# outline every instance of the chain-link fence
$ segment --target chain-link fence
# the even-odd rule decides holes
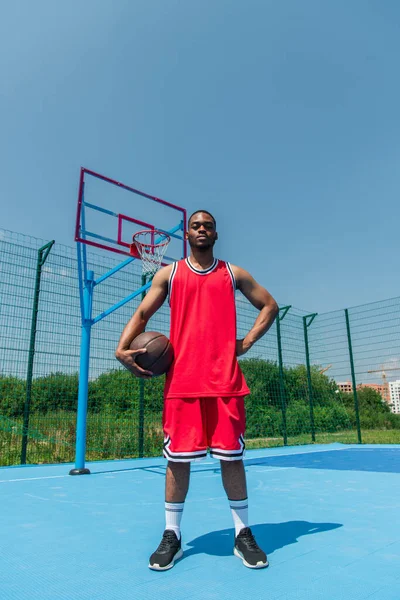
[[[333,441],[399,443],[400,439],[400,356],[400,297],[351,309],[316,315],[287,305],[281,305],[279,318],[270,330],[240,361],[251,391],[247,400],[247,447],[259,447]],[[0,465],[74,461],[81,325],[75,249],[0,230]],[[87,456],[88,460],[160,455],[162,446],[163,377],[144,382],[133,377],[116,362],[114,354],[121,331],[140,302],[138,297],[92,327],[87,429]],[[93,309],[94,317],[141,286],[140,266],[133,264],[96,286]],[[237,302],[238,336],[243,337],[254,323],[258,312],[238,293]],[[114,267],[119,258],[89,253],[88,258],[96,278]],[[153,317],[147,328],[169,334],[169,311],[165,305]]]

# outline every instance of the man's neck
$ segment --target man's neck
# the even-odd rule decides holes
[[[191,249],[190,257],[190,261],[193,266],[194,267],[202,270],[206,270],[208,268],[214,263],[213,249],[211,248],[204,252],[200,252],[195,249]]]

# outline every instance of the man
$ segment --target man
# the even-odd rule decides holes
[[[117,359],[137,377],[150,378],[152,372],[141,369],[134,358],[147,350],[128,350],[132,340],[143,332],[149,319],[161,307],[168,295],[171,311],[170,341],[174,349],[174,361],[167,375],[164,396],[163,426],[165,435],[164,456],[168,459],[165,496],[166,526],[160,545],[150,558],[149,568],[156,570],[165,570],[173,567],[175,561],[182,556],[180,524],[189,483],[191,461],[205,457],[209,448],[211,456],[221,460],[222,482],[228,498],[235,527],[234,553],[249,568],[260,568],[268,566],[266,554],[259,548],[248,525],[248,503],[245,471],[243,463],[245,422],[244,397],[250,393],[236,357],[245,354],[271,326],[279,310],[273,297],[243,269],[214,258],[213,248],[218,237],[215,218],[207,211],[201,209],[190,215],[186,237],[191,248],[190,257],[163,268],[155,275],[150,290],[123,331],[116,352]],[[252,328],[243,339],[236,340],[236,322],[235,289],[239,289],[260,312]]]

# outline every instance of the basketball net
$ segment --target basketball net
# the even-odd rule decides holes
[[[134,256],[141,259],[142,263],[142,271],[143,275],[153,276],[159,269],[171,238],[168,234],[162,231],[154,229],[155,230],[142,230],[133,235],[130,253]],[[162,239],[156,243],[156,238],[160,238]]]

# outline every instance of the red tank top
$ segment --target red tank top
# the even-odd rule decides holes
[[[216,259],[207,270],[194,269],[188,258],[174,263],[169,282],[169,300],[171,312],[170,340],[174,349],[174,361],[167,375],[165,387],[165,398],[236,396],[243,396],[250,393],[236,357],[236,329],[235,280],[230,264]]]

